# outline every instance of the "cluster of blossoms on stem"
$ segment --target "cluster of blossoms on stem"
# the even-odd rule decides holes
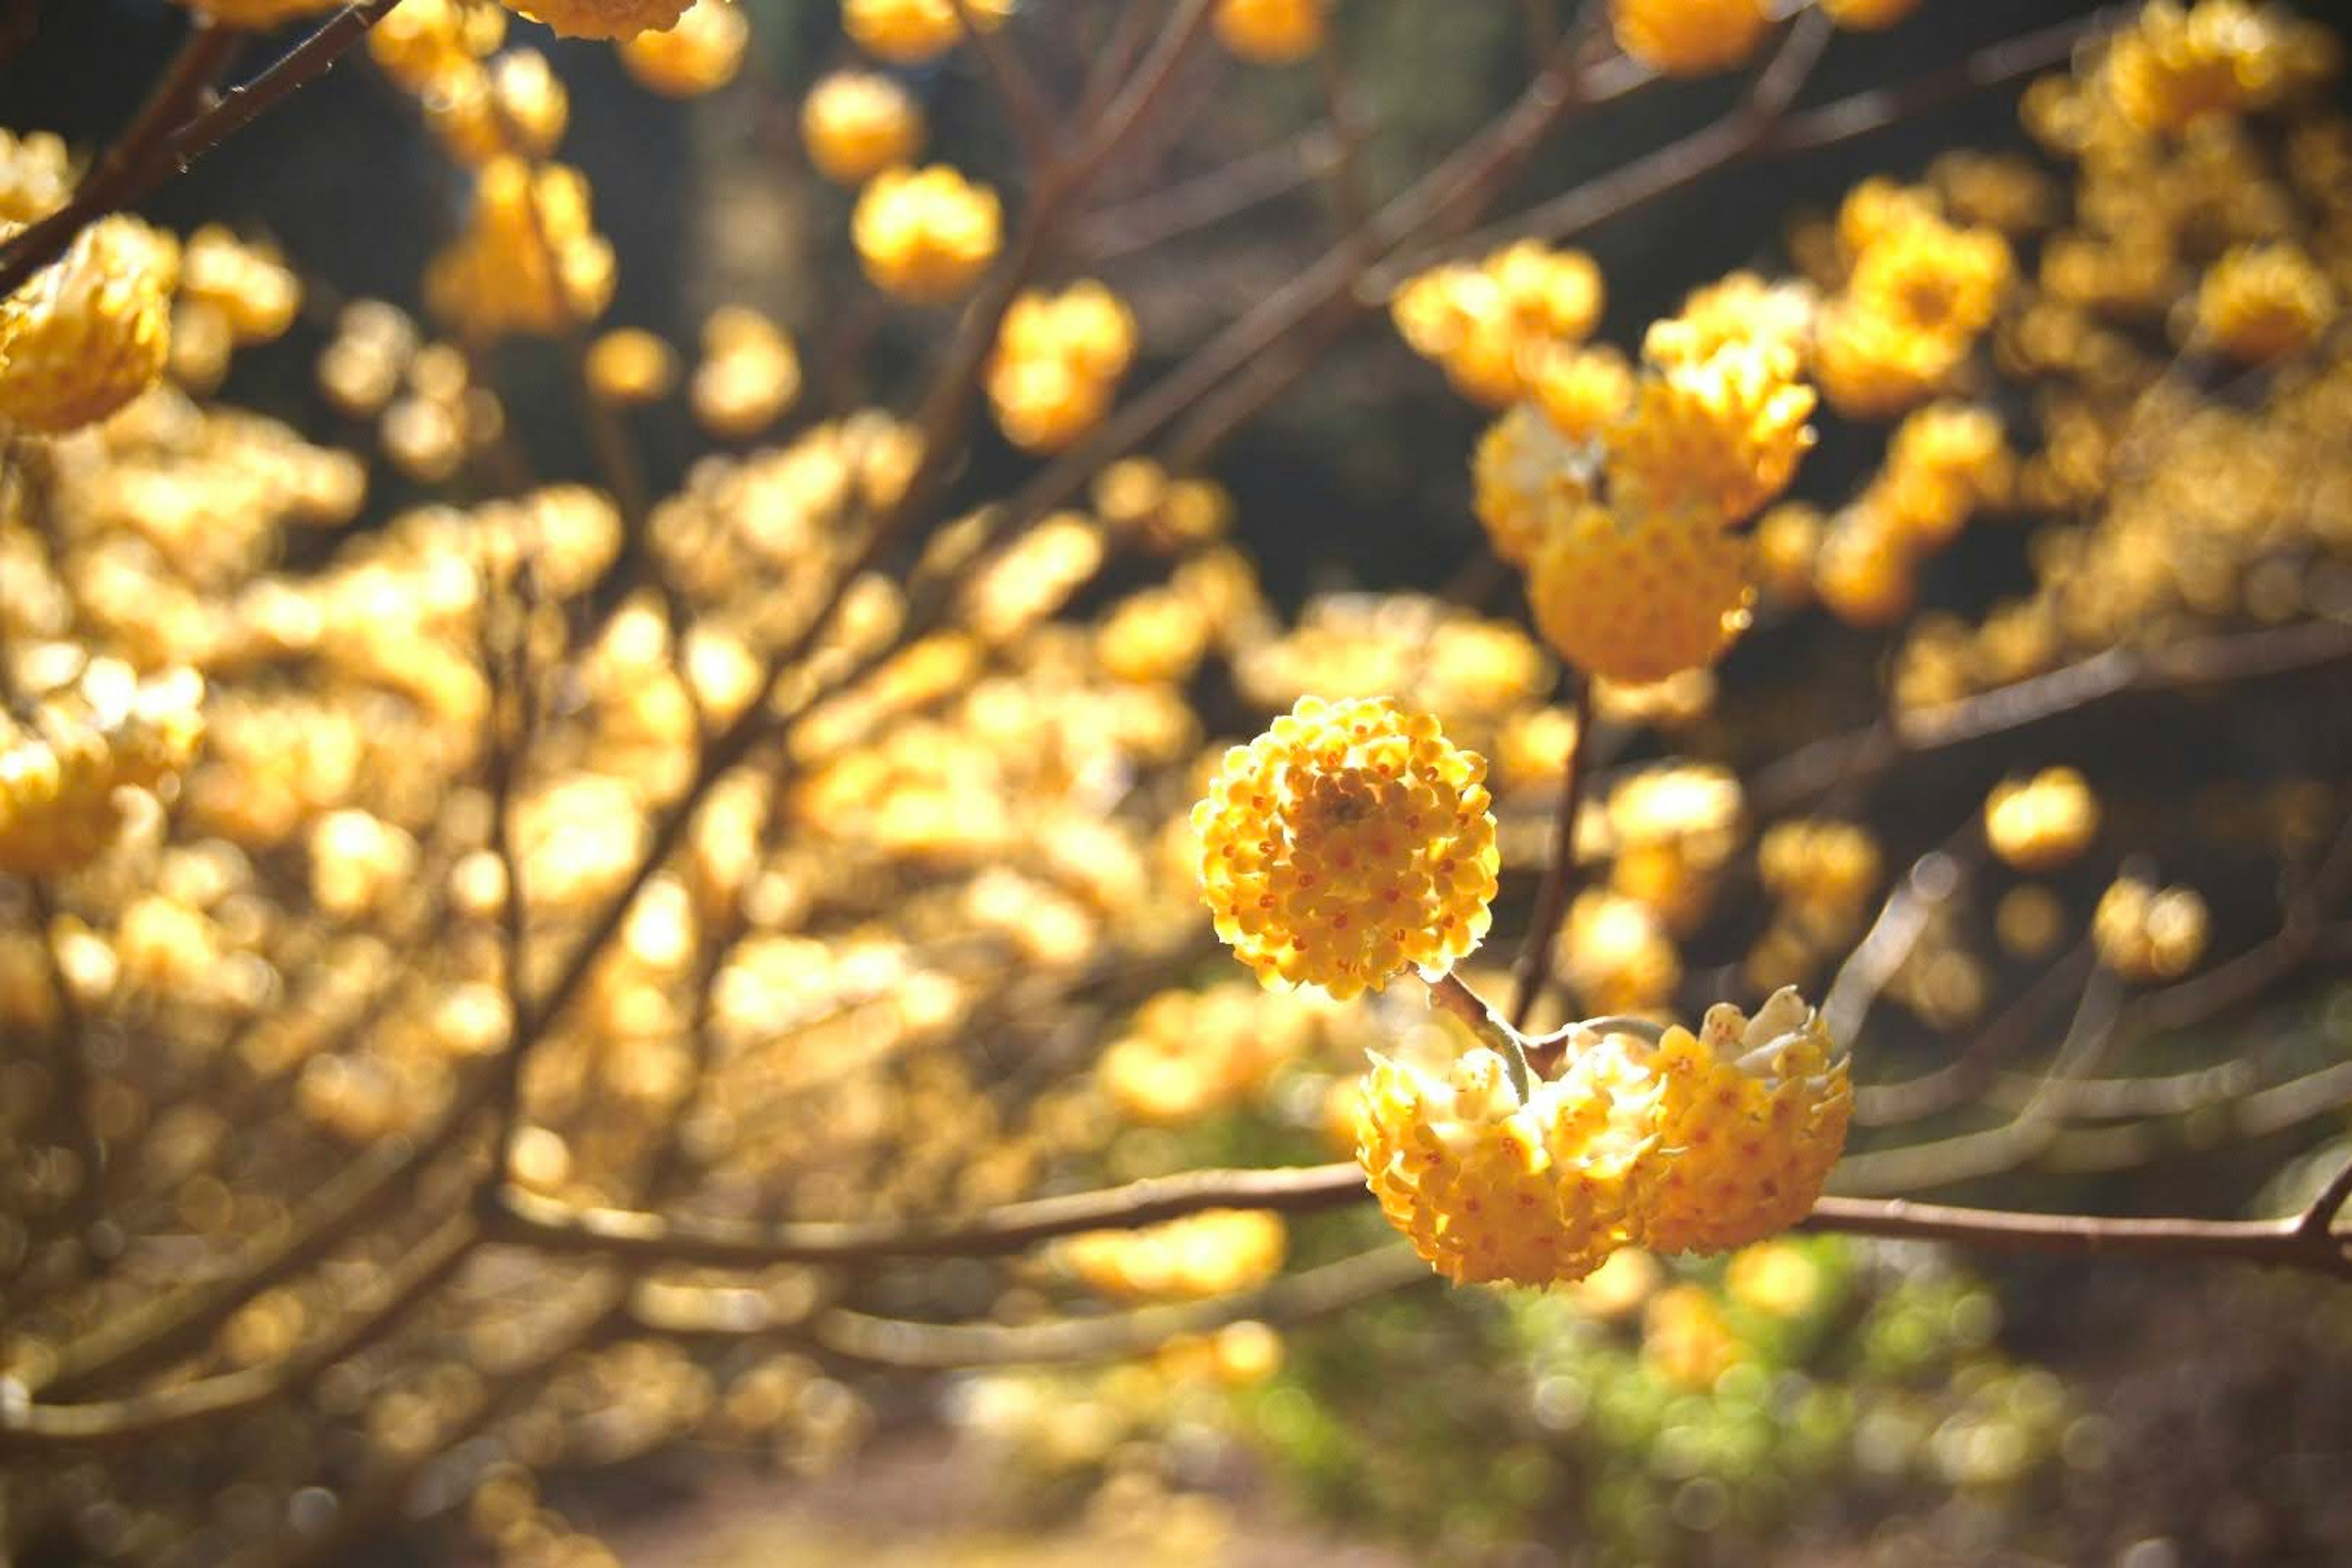
[[[999,426],[1014,444],[1029,451],[1051,451],[1065,447],[1100,420],[1137,349],[1137,327],[1133,314],[1116,294],[1097,281],[1085,279],[1055,294],[1026,291],[1009,306],[983,377]]]
[[[124,791],[168,792],[194,758],[204,731],[202,678],[185,668],[142,679],[120,659],[92,659],[37,702],[27,717],[0,716],[0,869],[15,875],[49,876],[86,863],[115,837],[124,817]],[[49,653],[71,654],[70,647],[53,647]]]
[[[1309,58],[1323,45],[1328,0],[1218,0],[1210,23],[1220,43],[1240,59],[1265,65],[1287,65]]]
[[[863,188],[852,219],[852,238],[867,276],[877,288],[897,298],[916,303],[943,303],[966,292],[993,258],[1001,243],[1002,210],[994,191],[971,182],[951,167],[940,163],[919,170],[897,166],[875,175]]]
[[[1488,929],[1499,861],[1482,758],[1450,744],[1434,719],[1379,698],[1328,703],[1307,697],[1251,745],[1230,750],[1193,816],[1203,890],[1221,937],[1267,983],[1317,985],[1340,1000],[1382,986],[1410,966],[1440,972],[1473,950]]]
[[[1750,1018],[1727,1003],[1710,1009],[1698,1034],[1671,1026],[1655,1044],[1623,1032],[1572,1031],[1559,1077],[1520,1080],[1503,1054],[1474,1041],[1467,1026],[1448,1019],[1465,1048],[1441,1074],[1377,1057],[1363,1087],[1358,1156],[1384,1213],[1435,1269],[1456,1282],[1505,1282],[1540,1287],[1580,1279],[1627,1245],[1664,1252],[1731,1250],[1788,1228],[1808,1213],[1842,1150],[1852,1103],[1849,1079],[1816,1016],[1791,989],[1782,989]]]

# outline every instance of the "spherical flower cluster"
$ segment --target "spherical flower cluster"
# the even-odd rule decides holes
[[[1610,440],[1608,460],[1612,494],[1640,493],[1660,508],[1712,510],[1725,522],[1741,521],[1786,488],[1814,436],[1807,421],[1817,402],[1813,390],[1796,378],[1797,356],[1786,347],[1750,341],[1726,342],[1702,360],[1664,363],[1642,378],[1633,408]]]
[[[585,357],[584,373],[590,387],[597,396],[612,403],[626,405],[655,401],[668,395],[676,386],[678,372],[677,354],[667,340],[641,328],[620,328],[601,334],[590,346]]]
[[[1535,404],[1522,403],[1511,408],[1487,428],[1473,452],[1473,508],[1497,557],[1525,571],[1532,565],[1538,549],[1561,519],[1587,501],[1600,455],[1596,446],[1575,443]]]
[[[1641,353],[1650,364],[1664,367],[1703,363],[1728,344],[1747,344],[1801,356],[1811,336],[1821,301],[1811,284],[1800,280],[1769,281],[1755,273],[1740,269],[1689,292],[1675,315],[1654,321],[1645,332]]]
[[[1865,32],[1882,30],[1894,26],[1909,16],[1916,7],[1919,0],[1819,0],[1822,9],[1838,27]]]
[[[1448,264],[1410,279],[1391,301],[1391,315],[1403,340],[1414,352],[1439,363],[1458,391],[1488,406],[1502,407],[1530,393],[1546,356],[1587,338],[1599,321],[1603,301],[1602,280],[1597,265],[1581,250],[1550,250],[1533,242],[1520,242],[1493,253],[1478,264]]]
[[[693,0],[503,0],[512,10],[545,24],[562,36],[621,40],[631,38],[649,29],[657,30],[674,26]]]
[[[1711,1008],[1699,1034],[1672,1026],[1654,1046],[1629,1034],[1572,1030],[1560,1076],[1520,1085],[1504,1058],[1449,1016],[1442,1027],[1463,1049],[1443,1076],[1376,1055],[1361,1089],[1358,1156],[1384,1214],[1436,1270],[1458,1283],[1503,1281],[1540,1287],[1584,1278],[1622,1246],[1665,1252],[1732,1250],[1786,1229],[1809,1213],[1843,1148],[1853,1100],[1848,1073],[1816,1016],[1791,988],[1776,992],[1751,1019],[1728,1004]]]
[[[1610,19],[1616,41],[1626,53],[1660,72],[1674,76],[1702,76],[1733,69],[1746,62],[1760,45],[1770,25],[1771,8],[1764,0],[1611,0]]]
[[[0,416],[26,430],[47,434],[70,430],[108,416],[157,382],[170,357],[170,305],[179,269],[179,247],[172,237],[131,216],[115,214],[84,227],[61,257],[39,271],[0,304]]]
[[[1759,837],[1757,853],[1759,881],[1776,900],[1811,922],[1843,928],[1859,912],[1883,876],[1882,856],[1869,830],[1851,822],[1802,818],[1777,823]]]
[[[555,149],[568,123],[569,99],[562,82],[539,50],[519,49],[501,54],[486,68],[461,52],[454,52],[416,89],[427,122],[457,160],[476,167],[504,154],[542,159]]]
[[[2102,963],[2126,980],[2147,982],[2177,978],[2193,968],[2204,952],[2210,928],[2206,902],[2193,889],[2178,885],[2158,889],[2138,878],[2118,878],[2105,892],[2094,912],[2091,936]]]
[[[293,324],[302,299],[301,286],[294,275],[270,250],[241,242],[225,227],[207,225],[190,237],[183,251],[180,277],[180,300],[183,306],[200,305],[219,314],[236,344],[242,346],[275,341]]]
[[[1670,1029],[1646,1062],[1664,1084],[1654,1121],[1659,1172],[1644,1213],[1643,1243],[1659,1251],[1717,1251],[1737,1247],[1785,1229],[1808,1213],[1843,1149],[1853,1101],[1849,1075],[1820,1019],[1790,988],[1769,997],[1751,1020],[1727,1003],[1710,1008],[1696,1037],[1679,1027]]]
[[[619,58],[631,76],[649,89],[671,98],[689,98],[711,92],[731,81],[740,68],[749,39],[749,22],[735,0],[697,0],[669,29],[642,33],[620,45]]]
[[[1101,284],[1090,279],[1075,283],[1056,296],[1031,290],[1017,298],[1007,310],[985,374],[985,386],[1000,426],[1013,444],[1032,452],[1058,450],[1099,422],[1133,356],[1137,342],[1136,321],[1124,301]]]
[[[1634,396],[1634,374],[1622,353],[1611,346],[1555,347],[1538,358],[1530,395],[1557,431],[1572,442],[1595,442],[1626,416]]]
[[[2282,6],[2249,4],[2246,0],[2202,0],[2187,9],[2170,0],[2149,0],[2131,26],[2121,30],[2108,45],[2103,77],[2106,92],[2128,122],[2145,132],[2180,132],[2204,117],[2239,114],[2275,103],[2288,93],[2331,72],[2336,55],[2336,40],[2325,27],[2302,21]]]
[[[1673,931],[1688,931],[1704,913],[1719,873],[1740,845],[1744,833],[1744,797],[1736,773],[1714,764],[1683,763],[1643,769],[1613,787],[1601,812],[1612,889],[1647,907]]]
[[[1825,305],[1816,325],[1812,366],[1825,394],[1840,411],[1856,417],[1886,417],[1930,395],[1950,377],[1990,323],[2011,282],[2013,265],[2007,241],[1997,229],[1952,226],[1936,214],[1927,193],[1895,189],[1885,200],[1866,201],[1876,187],[1864,186],[1850,198],[1840,218],[1840,238],[1852,257],[1843,290]]]
[[[413,92],[421,92],[447,69],[478,61],[496,52],[506,37],[509,13],[495,0],[402,0],[369,31],[367,40],[370,55],[392,79]]]
[[[1502,1056],[1480,1045],[1458,1055],[1443,1078],[1376,1055],[1362,1090],[1357,1155],[1385,1215],[1434,1269],[1456,1283],[1509,1282],[1538,1287],[1581,1279],[1634,1237],[1655,1086],[1606,1046],[1577,1057],[1560,1080],[1537,1080],[1523,1099]],[[1471,1046],[1466,1028],[1447,1016],[1443,1027]]]
[[[1571,904],[1559,939],[1559,972],[1568,985],[1586,1005],[1612,1014],[1638,1013],[1665,1005],[1683,976],[1679,951],[1657,912],[1641,900],[1597,887],[1580,893]]]
[[[1102,1294],[1126,1299],[1204,1298],[1223,1295],[1261,1284],[1279,1271],[1286,1251],[1286,1229],[1280,1216],[1265,1211],[1210,1209],[1143,1229],[1087,1232],[1070,1237],[1056,1249],[1061,1261],[1083,1282]]]
[[[68,151],[63,140],[53,133],[39,132],[18,133],[0,129],[0,221],[25,224],[35,222],[61,207],[73,193],[74,176]]]
[[[2008,501],[2015,467],[1998,414],[1984,406],[1946,401],[1932,404],[1906,415],[1891,440],[1885,467],[1866,489],[1858,505],[1883,512],[1886,527],[1909,549],[1921,552],[1943,547],[1977,510]]]
[[[760,312],[740,307],[723,307],[708,317],[702,331],[703,358],[693,373],[689,395],[696,419],[710,433],[726,439],[745,440],[772,426],[798,395],[802,380],[799,358],[789,337]]]
[[[43,877],[71,869],[91,859],[113,840],[123,820],[117,792],[127,787],[154,790],[189,766],[204,732],[204,682],[193,670],[180,668],[142,679],[118,659],[90,660],[71,682],[41,700],[26,722],[0,715],[0,872]]]
[[[1583,505],[1547,533],[1537,551],[1527,587],[1537,626],[1559,655],[1592,674],[1628,683],[1646,683],[1716,661],[1748,624],[1754,592],[1748,579],[1749,545],[1713,508],[1696,504],[1661,505],[1637,490],[1626,490],[1607,506]]]
[[[425,279],[425,294],[435,312],[473,334],[491,337],[511,332],[553,335],[592,321],[609,303],[616,279],[613,247],[592,226],[589,184],[577,170],[559,163],[533,166],[518,157],[498,157],[478,174],[468,224],[454,243],[433,259]]]
[[[994,258],[1001,243],[1001,207],[994,190],[968,181],[950,166],[934,165],[919,170],[895,168],[877,175],[863,190],[852,218],[852,238],[868,279],[878,288],[900,299],[920,303],[942,303],[965,292]]]
[[[845,186],[856,186],[887,168],[912,161],[925,137],[924,115],[914,97],[896,79],[871,71],[838,70],[822,79],[811,89],[802,106],[799,126],[813,165],[827,179]]]
[[[2223,353],[2242,362],[2260,363],[2299,353],[2312,346],[2334,320],[2338,303],[2327,277],[2300,247],[2287,242],[2232,248],[2206,273],[2196,297],[2195,318],[2200,334]]]
[[[1239,58],[1265,65],[1289,65],[1311,56],[1323,41],[1326,0],[1218,0],[1211,23],[1219,41]]]
[[[1499,863],[1483,759],[1448,743],[1434,718],[1408,712],[1386,698],[1330,702],[1307,697],[1255,742],[1229,751],[1192,818],[1202,847],[1200,875],[1219,936],[1268,984],[1318,985],[1340,1000],[1381,986],[1410,966],[1442,972],[1475,948],[1488,928]]]
[[[2005,781],[1990,793],[1985,805],[1985,829],[1990,845],[2003,862],[2019,870],[2037,875],[2058,868],[2079,857],[2096,837],[2101,816],[2098,801],[2080,772],[2060,765],[2043,770],[2027,782]]]
[[[842,0],[843,28],[860,47],[878,58],[898,65],[917,65],[929,60],[962,40],[964,25],[952,0]],[[1010,0],[969,0],[963,8],[979,28],[991,31],[1001,26],[1012,8]]]

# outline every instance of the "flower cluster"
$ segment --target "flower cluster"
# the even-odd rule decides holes
[[[1824,302],[1815,331],[1812,367],[1824,395],[1840,412],[1859,418],[1888,418],[1929,397],[1947,384],[1991,322],[2011,283],[2013,263],[2007,239],[1994,227],[1948,222],[1931,191],[1873,179],[1849,194],[1839,215],[1837,232],[1844,271],[1842,289]]]
[[[1309,58],[1323,43],[1327,0],[1218,0],[1211,23],[1219,41],[1236,57],[1258,64],[1286,65]]]
[[[651,90],[672,98],[690,98],[715,91],[734,79],[740,69],[749,44],[751,26],[735,0],[695,0],[672,27],[647,31],[624,41],[617,53],[632,77]]]
[[[2100,820],[2098,802],[2083,775],[2073,768],[2059,766],[2042,770],[2028,781],[2006,781],[1990,792],[1984,807],[1985,832],[1990,845],[2003,862],[2021,871],[2038,874],[2056,869],[2080,857],[2096,836]]]
[[[2177,978],[2193,967],[2204,952],[2210,931],[2209,909],[2200,895],[2186,885],[2158,889],[2142,879],[2126,876],[2109,886],[2094,912],[2091,935],[2102,963],[2126,979],[2142,982]]]
[[[843,185],[857,185],[887,168],[912,162],[925,138],[925,120],[919,104],[895,78],[871,71],[839,70],[820,79],[803,100],[799,126],[812,164],[827,179]]]
[[[1015,445],[1031,451],[1058,450],[1099,421],[1136,351],[1137,329],[1131,310],[1108,288],[1089,279],[1052,295],[1033,291],[1023,294],[1008,308],[985,374],[985,385],[1000,426]]]
[[[1410,966],[1441,972],[1475,948],[1488,928],[1498,862],[1483,759],[1448,743],[1436,721],[1380,698],[1329,702],[1307,697],[1253,744],[1230,750],[1192,818],[1201,844],[1200,876],[1219,934],[1268,984],[1318,985],[1341,1000],[1382,985]]]
[[[2204,0],[2186,9],[2170,0],[2153,0],[2109,42],[2104,64],[2106,89],[2131,123],[2148,132],[2182,132],[2201,120],[2225,118],[2272,106],[2290,94],[2326,79],[2338,57],[2338,42],[2326,28],[2305,22],[2282,6],[2235,0]]]
[[[83,228],[62,256],[0,302],[0,416],[33,433],[58,433],[89,424],[117,411],[160,379],[170,356],[171,299],[178,279],[180,247],[175,240],[133,217],[116,214]]]
[[[1456,1282],[1502,1281],[1538,1286],[1578,1280],[1628,1244],[1666,1251],[1727,1251],[1785,1229],[1808,1212],[1843,1148],[1852,1098],[1847,1074],[1815,1016],[1791,990],[1780,990],[1751,1019],[1728,1004],[1711,1009],[1699,1034],[1671,1027],[1654,1047],[1631,1035],[1578,1031],[1560,1077],[1519,1086],[1501,1054],[1470,1041],[1466,1026],[1449,1019],[1449,1031],[1469,1045],[1441,1075],[1376,1056],[1363,1089],[1359,1156],[1383,1212],[1437,1270]]]
[[[1056,1249],[1063,1263],[1088,1287],[1103,1294],[1122,1298],[1202,1298],[1221,1295],[1256,1285],[1278,1272],[1286,1251],[1286,1231],[1281,1217],[1268,1212],[1211,1209],[1139,1230],[1088,1232],[1068,1238]]]
[[[1659,71],[1673,76],[1703,76],[1730,70],[1745,63],[1760,45],[1771,24],[1771,8],[1760,0],[1611,0],[1610,20],[1617,43],[1631,56]]]
[[[519,157],[501,155],[478,171],[466,227],[428,268],[425,292],[435,312],[471,334],[490,337],[509,333],[554,335],[591,321],[605,309],[616,282],[614,248],[593,226],[588,184],[579,172],[562,163],[533,164]]]
[[[119,659],[91,659],[38,700],[28,718],[0,717],[0,869],[15,875],[50,876],[86,863],[112,842],[123,821],[122,790],[158,791],[175,782],[193,759],[204,731],[202,679],[185,668],[143,679]],[[71,655],[70,647],[52,647],[48,653]]]
[[[1465,395],[1489,406],[1503,407],[1529,394],[1548,360],[1587,339],[1600,320],[1604,298],[1600,268],[1585,252],[1522,242],[1497,250],[1475,264],[1448,264],[1421,274],[1402,285],[1391,302],[1391,315],[1402,338],[1417,353],[1442,365],[1453,384]]]
[[[512,10],[545,24],[562,36],[620,40],[630,39],[647,30],[673,27],[694,0],[503,0]]]
[[[974,26],[990,32],[1001,26],[1012,9],[1011,0],[967,0],[961,12],[953,0],[842,0],[842,27],[858,47],[879,58],[901,66],[924,64],[961,42],[964,36],[963,16],[970,16]]]
[[[852,238],[867,276],[883,291],[915,303],[942,303],[967,290],[994,258],[1001,242],[1002,208],[992,189],[969,182],[951,166],[933,165],[919,170],[898,166],[875,175],[862,190],[852,219]]]

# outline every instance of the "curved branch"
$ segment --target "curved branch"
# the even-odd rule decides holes
[[[398,0],[356,0],[250,81],[229,91],[218,102],[172,129],[162,109],[186,107],[152,102],[157,113],[143,113],[120,155],[104,160],[62,208],[26,228],[0,248],[0,297],[12,293],[37,271],[59,257],[89,223],[133,204],[321,74],[391,10]],[[198,33],[181,60],[217,49],[201,81],[189,75],[189,100],[198,97],[236,38],[226,29]],[[165,85],[183,79],[177,66]]]

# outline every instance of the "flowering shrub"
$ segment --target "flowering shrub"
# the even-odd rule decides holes
[[[2168,0],[2006,40],[1888,0],[1595,0],[1578,10],[1217,0],[1066,8],[991,1],[184,0],[146,106],[101,135],[0,134],[0,1555],[35,1561],[334,1562],[369,1552],[605,1562],[578,1471],[721,1449],[813,1476],[944,1405],[1033,1479],[1205,1552],[1224,1525],[1184,1456],[1218,1433],[1339,1510],[1468,1556],[1514,1539],[1600,1540],[1629,1558],[1763,1556],[1851,1471],[1829,1529],[1863,1540],[1904,1499],[2027,1497],[2035,1473],[2104,1454],[1949,1249],[2034,1249],[2077,1260],[2042,1289],[2089,1290],[2105,1258],[2346,1276],[2345,1037],[2321,991],[2352,921],[2344,672],[2352,663],[2352,125],[2327,95],[2342,42],[2312,7]],[[346,145],[304,211],[172,216],[190,163],[266,170],[284,103],[371,73],[411,130]],[[307,216],[364,230],[393,145],[446,182],[398,300],[324,275]],[[1962,90],[2015,89],[2014,142],[1825,177],[1801,155],[1943,109]],[[1719,253],[1648,243],[1633,211],[1734,190],[1793,205]],[[2103,1559],[2125,1544],[1954,1508],[1929,1553]],[[698,129],[680,228],[626,173],[635,116]],[[1822,60],[1885,73],[1842,97]]]

